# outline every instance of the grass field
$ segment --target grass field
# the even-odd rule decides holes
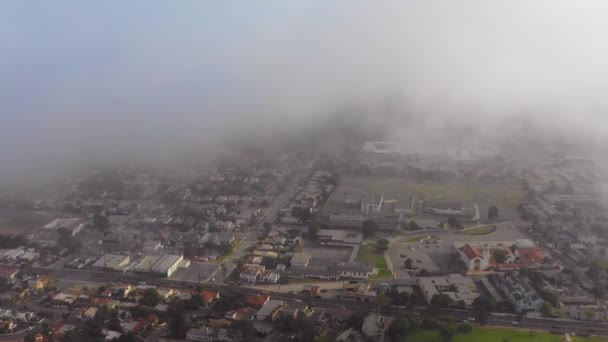
[[[495,225],[483,225],[481,226],[476,226],[468,228],[465,229],[459,232],[460,234],[467,235],[484,235],[489,234],[495,232],[497,228],[496,227]]]
[[[357,257],[357,261],[370,261],[374,262],[374,267],[378,269],[378,273],[370,277],[370,279],[385,279],[392,278],[392,273],[387,264],[383,254],[376,251],[373,245],[361,245]]]
[[[407,195],[427,200],[434,201],[442,200],[449,201],[472,202],[482,202],[515,206],[519,204],[527,195],[518,184],[495,183],[491,184],[446,182],[446,183],[428,181],[417,183],[411,181],[395,178],[350,177],[346,177],[342,181],[343,187],[352,187],[361,189],[370,193],[383,194],[388,198]],[[343,192],[336,191],[342,195]]]
[[[470,334],[458,334],[453,340],[453,342],[502,342],[506,337],[511,342],[559,342],[563,341],[564,336],[560,335],[552,334],[548,332],[533,331],[531,334],[529,330],[517,329],[505,329],[479,328],[475,327]],[[422,330],[410,335],[406,336],[401,340],[405,342],[413,341],[418,342],[428,342],[441,341],[436,330]],[[607,339],[583,337],[572,337],[572,342],[594,342],[605,341]]]

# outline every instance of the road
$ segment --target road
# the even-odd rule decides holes
[[[75,270],[70,269],[60,270],[51,270],[43,268],[33,268],[32,271],[37,273],[51,275],[78,281],[107,283],[116,281],[127,282],[135,282],[143,280],[148,284],[153,285],[187,289],[193,287],[196,283],[168,279],[126,275],[108,272]],[[604,323],[561,319],[553,320],[538,318],[523,317],[517,327],[525,329],[556,331],[583,334],[590,334],[604,336],[608,336],[608,324]],[[300,294],[293,294],[274,291],[267,289],[237,286],[221,284],[209,285],[223,291],[237,291],[246,295],[267,292],[275,299],[288,300],[306,300],[307,296]],[[311,303],[316,307],[324,308],[331,307],[345,307],[352,310],[369,312],[376,309],[374,304],[348,301],[338,299],[324,298],[322,299],[312,299]],[[489,316],[488,325],[503,327],[514,327],[512,322],[518,320],[515,315],[495,313]],[[472,315],[470,312],[459,310],[443,310],[440,314],[458,320],[463,320]],[[388,315],[397,315],[407,310],[411,310],[422,313],[427,312],[428,308],[402,309],[391,307],[387,307],[381,311]],[[590,328],[597,330],[591,332]]]

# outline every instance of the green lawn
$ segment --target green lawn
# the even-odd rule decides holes
[[[386,197],[409,195],[428,200],[434,201],[443,200],[469,202],[483,202],[513,206],[520,204],[525,199],[527,195],[518,184],[507,184],[495,183],[491,184],[471,183],[441,182],[433,182],[429,181],[418,183],[396,178],[349,177],[345,177],[342,182],[346,185],[357,186],[371,193],[384,193]]]
[[[496,231],[496,226],[494,225],[483,225],[481,226],[477,226],[469,228],[463,229],[465,230],[460,231],[460,234],[469,235],[484,235],[492,233]]]
[[[548,332],[533,331],[531,335],[530,330],[510,329],[500,329],[482,328],[474,327],[470,334],[458,334],[453,340],[453,342],[502,342],[506,336],[510,342],[560,342],[563,336],[552,334]],[[428,342],[441,341],[436,330],[423,330],[414,334],[404,337],[403,342],[408,342],[412,341],[419,342]],[[588,340],[578,339],[573,341],[582,342],[591,342]]]
[[[378,273],[370,277],[370,279],[383,279],[392,278],[392,273],[389,269],[383,254],[376,251],[373,245],[367,244],[369,245],[361,245],[357,257],[357,261],[370,261],[374,262],[374,267],[378,269]]]

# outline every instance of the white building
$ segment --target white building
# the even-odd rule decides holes
[[[450,274],[446,276],[426,277],[418,277],[418,284],[429,305],[434,295],[441,294],[449,296],[452,301],[455,302],[463,301],[468,306],[472,305],[473,301],[479,296],[475,285],[471,278],[458,274]]]
[[[489,246],[485,246],[481,249],[473,246],[467,243],[463,246],[456,249],[461,259],[466,266],[467,270],[472,271],[480,271],[485,270],[489,267],[490,259],[490,253]]]
[[[439,203],[434,203],[426,205],[425,210],[427,213],[437,215],[448,215],[459,216],[465,214],[465,210],[464,206],[460,203],[437,202]]]
[[[354,262],[350,263],[346,262],[336,264],[336,271],[338,276],[348,278],[368,279],[372,275],[373,275],[375,270],[373,266],[362,263],[358,263]]]
[[[361,200],[361,211],[365,213],[374,212],[380,212],[382,208],[384,198],[383,194],[379,197],[374,196],[376,195],[368,196],[364,196]]]
[[[368,337],[380,339],[383,335],[386,324],[386,318],[382,316],[377,313],[370,313],[364,320],[362,327],[362,331],[364,335]]]

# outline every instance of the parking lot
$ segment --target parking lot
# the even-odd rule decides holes
[[[417,272],[422,269],[426,269],[430,273],[448,273],[461,271],[457,268],[458,262],[453,246],[454,242],[473,241],[506,241],[527,237],[512,223],[507,222],[497,224],[497,228],[495,232],[484,235],[469,235],[447,232],[432,233],[432,236],[438,236],[438,241],[427,241],[405,242],[413,236],[395,238],[390,246],[388,254],[392,262],[394,269],[395,278],[405,278],[409,277],[408,271],[403,264],[408,258],[412,259],[414,271]]]
[[[348,261],[349,258],[354,248],[349,247],[323,246],[313,242],[307,242],[303,248],[302,252],[310,254],[312,257],[309,266],[314,267],[325,267],[335,263]]]

